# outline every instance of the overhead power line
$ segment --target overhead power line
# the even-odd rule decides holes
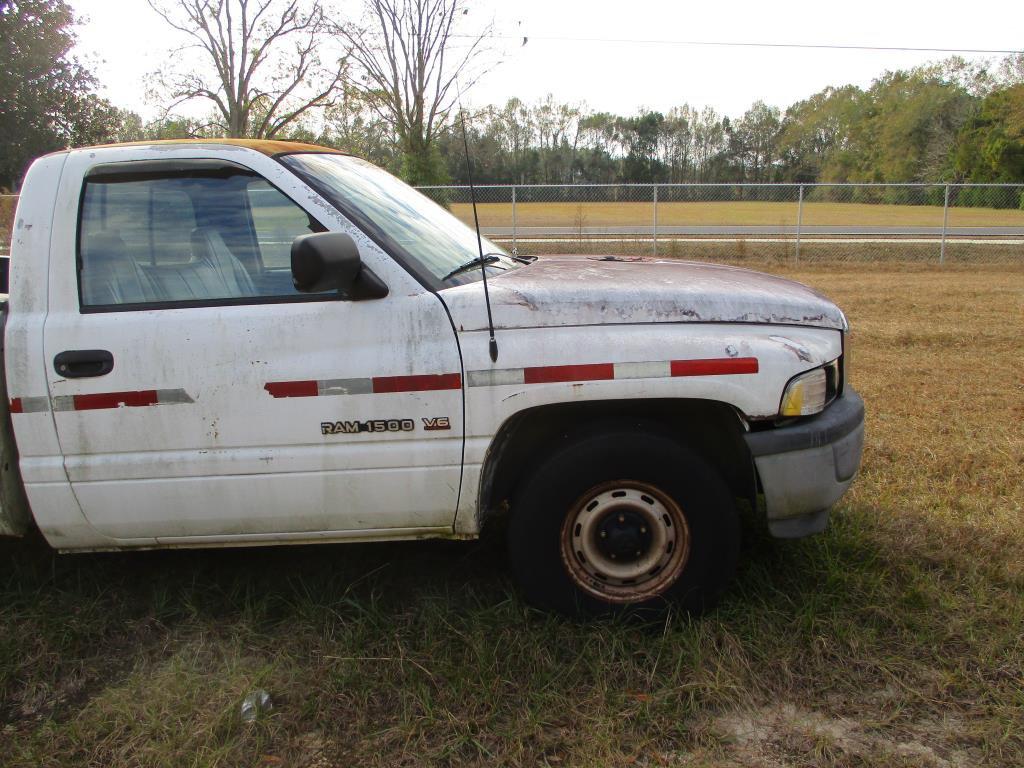
[[[696,40],[642,39],[590,37],[515,35],[492,34],[484,36],[490,39],[511,40],[521,41],[524,45],[529,41],[648,45],[758,48],[841,50],[885,52],[905,52],[963,54],[1008,55],[1024,53],[1024,50],[896,46],[844,44],[776,43]],[[451,35],[455,37],[477,38],[472,35]]]

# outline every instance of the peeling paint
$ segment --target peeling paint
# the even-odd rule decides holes
[[[675,322],[734,323],[807,326],[845,330],[846,318],[831,301],[807,286],[786,279],[736,267],[680,261],[611,261],[565,256],[553,256],[491,278],[489,284],[495,328],[513,328]],[[460,328],[479,330],[487,326],[480,282],[450,288],[441,292]]]
[[[306,152],[314,150],[318,152],[334,154],[347,154],[339,150],[301,142],[260,139],[240,139],[228,138],[220,139],[195,138],[189,139],[148,140],[102,145],[104,150],[124,147],[141,148],[153,151],[165,151],[191,147],[208,147],[224,152],[234,152],[248,150],[254,150],[264,155],[271,156],[287,152]],[[90,158],[96,155],[95,151],[90,151]],[[87,151],[97,149],[93,147],[85,147]]]
[[[794,354],[799,361],[810,363],[813,359],[809,350],[801,343],[792,339],[780,336],[769,336],[770,340],[778,343]]]
[[[516,303],[520,304],[531,310],[535,311],[539,308],[532,300],[515,289],[511,287],[510,292],[516,299]]]

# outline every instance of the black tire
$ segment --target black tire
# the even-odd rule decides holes
[[[631,613],[655,616],[673,603],[695,616],[714,606],[734,575],[740,544],[740,525],[732,496],[718,472],[691,450],[655,427],[648,429],[616,427],[578,437],[554,452],[530,474],[515,496],[507,535],[511,567],[528,603],[572,617],[585,617]],[[608,490],[619,485],[626,489],[650,490],[639,498],[663,505],[686,519],[672,534],[683,545],[681,530],[686,531],[688,550],[682,563],[666,563],[666,571],[642,574],[640,585],[607,586],[600,571],[604,566],[625,567],[608,559],[608,531],[600,529],[601,542],[591,535],[591,566],[580,551],[576,562],[570,553],[575,551],[572,536],[581,536],[578,521],[589,507],[605,522],[589,519],[587,531],[623,522],[611,498],[624,492]],[[633,539],[625,539],[630,551],[643,527],[638,527],[631,516]],[[657,549],[671,554],[674,546],[661,540]]]

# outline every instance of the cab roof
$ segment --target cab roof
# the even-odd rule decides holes
[[[347,154],[341,150],[300,142],[259,139],[229,138],[197,138],[187,139],[152,140],[104,144],[75,148],[79,149],[95,149],[119,147],[191,145],[197,144],[206,145],[225,145],[242,147],[254,150],[271,157],[287,154],[316,152],[314,153]]]

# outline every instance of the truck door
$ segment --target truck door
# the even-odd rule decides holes
[[[56,233],[51,244],[50,307],[44,330],[44,349],[55,421],[68,477],[85,517],[100,534],[127,543],[191,543],[380,536],[451,528],[458,502],[463,437],[461,367],[455,332],[440,299],[417,283],[370,240],[271,158],[234,149],[231,161],[188,154],[187,148],[159,152],[137,148],[123,150],[125,161],[97,166],[87,153],[71,153],[65,169],[57,210],[79,211],[78,230]],[[355,235],[364,264],[390,287],[386,299],[341,301],[335,294],[298,295],[290,283],[290,243],[300,234],[331,229]]]

